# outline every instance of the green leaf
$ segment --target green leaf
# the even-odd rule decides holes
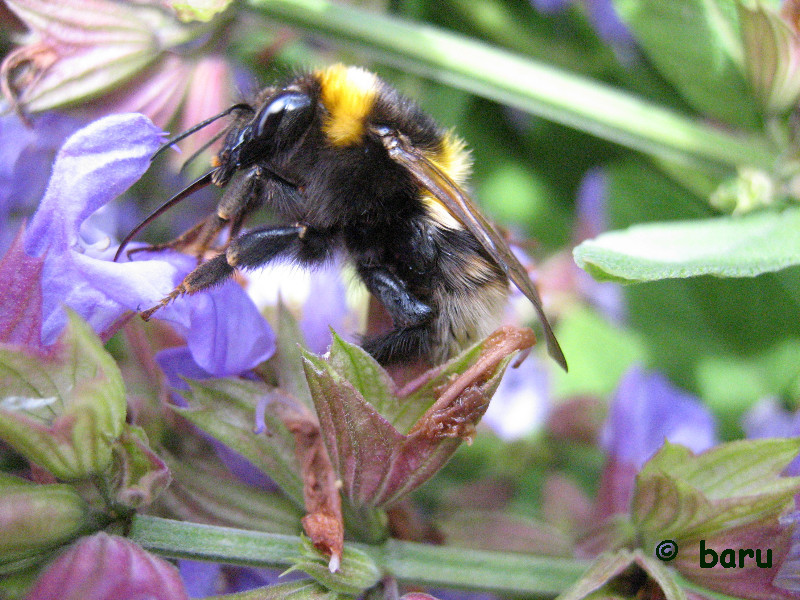
[[[394,383],[384,369],[379,365],[375,359],[359,346],[346,342],[334,333],[328,361],[332,369],[351,384],[383,417],[393,424],[398,413],[401,409],[401,404],[394,393]]]
[[[765,519],[776,519],[793,506],[793,499],[800,489],[800,477],[779,477],[780,472],[800,453],[800,439],[767,439],[739,441],[721,445],[697,456],[685,447],[668,443],[647,463],[637,477],[632,504],[632,517],[647,545],[659,539],[692,540],[708,537],[726,529],[751,524],[758,529]]]
[[[119,369],[91,328],[76,315],[68,310],[68,325],[53,352],[44,357],[30,354],[16,347],[0,345],[0,437],[25,457],[46,469],[60,479],[73,480],[104,472],[111,465],[113,444],[123,431],[127,409],[124,384]]]
[[[792,208],[779,212],[766,211],[737,217],[727,216],[704,220],[637,225],[623,231],[609,232],[582,243],[573,252],[577,264],[598,279],[629,283],[706,275],[725,277],[749,277],[779,270],[800,264],[800,208]]]
[[[759,122],[759,117],[743,74],[744,57],[735,2],[723,0],[614,0],[614,4],[623,20],[631,30],[642,48],[661,73],[667,78],[693,107],[701,112],[735,125],[752,126]]]
[[[276,313],[276,334],[278,342],[275,353],[269,362],[275,373],[278,385],[282,391],[299,401],[309,408],[313,408],[313,404],[306,380],[301,356],[305,343],[303,336],[291,312],[280,299],[279,300]]]
[[[301,470],[295,454],[295,440],[286,428],[281,417],[282,402],[289,401],[273,395],[275,392],[262,383],[233,378],[189,381],[190,391],[183,394],[190,403],[189,408],[172,407],[182,416],[213,437],[243,456],[271,477],[298,506],[303,506],[303,484],[300,477]],[[259,402],[265,402],[264,423],[268,433],[255,433],[256,423],[256,409]]]

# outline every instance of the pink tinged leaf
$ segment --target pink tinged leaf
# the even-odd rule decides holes
[[[122,598],[148,598],[154,600],[189,600],[177,569],[165,560],[155,557],[127,539],[102,533],[81,539],[69,549],[44,571],[27,596],[25,600],[51,600],[56,597],[62,600],[118,600]]]
[[[283,422],[295,438],[295,453],[301,468],[301,475],[303,482],[303,493],[306,515],[302,520],[303,527],[315,548],[330,557],[329,568],[332,573],[338,571],[341,561],[344,545],[344,526],[341,499],[335,473],[321,437],[319,425],[314,417],[297,403],[292,408],[284,411]]]
[[[789,553],[792,540],[792,527],[777,518],[768,518],[763,521],[726,529],[715,534],[680,542],[678,557],[669,563],[683,576],[707,589],[736,597],[758,600],[786,600],[800,598],[800,593],[783,588],[779,578],[781,567]]]
[[[388,375],[363,377],[364,372],[373,372],[372,365],[365,359],[356,359],[350,362],[331,359],[330,363],[307,352],[304,357],[304,367],[329,454],[343,486],[343,493],[355,507],[388,507],[433,476],[447,461],[463,441],[471,439],[475,426],[482,416],[505,368],[516,350],[530,347],[535,339],[531,331],[512,328],[501,328],[480,345],[480,353],[476,358],[472,349],[463,356],[473,356],[473,364],[464,366],[464,373],[450,377],[442,367],[429,371],[427,383],[421,380],[414,384],[413,393],[417,394],[439,380],[438,397],[428,408],[405,435],[377,410],[350,381],[356,381],[361,389],[379,391],[377,398],[382,406],[394,415],[395,421],[404,419],[398,398],[385,399],[386,384],[380,385],[380,381],[388,381]],[[336,368],[337,362],[339,367],[351,371],[349,381]],[[359,350],[344,344],[358,355]],[[453,360],[457,364],[463,357]],[[339,339],[334,345],[343,344]],[[436,393],[430,388],[431,397]]]

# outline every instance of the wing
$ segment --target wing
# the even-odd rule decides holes
[[[567,367],[566,360],[544,312],[541,299],[527,272],[512,252],[504,238],[496,231],[494,227],[480,212],[463,190],[436,165],[421,152],[397,134],[388,134],[385,130],[378,132],[392,160],[407,168],[420,185],[426,189],[450,211],[476,238],[492,259],[500,266],[510,279],[529,300],[533,304],[543,328],[548,352],[553,359],[566,371]]]

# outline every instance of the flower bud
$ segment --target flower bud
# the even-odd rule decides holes
[[[800,451],[800,438],[737,441],[719,446],[698,455],[683,447],[667,443],[661,451],[648,462],[638,476],[631,506],[633,521],[645,552],[658,554],[658,547],[668,543],[678,548],[670,562],[682,575],[710,589],[738,597],[764,598],[781,598],[773,582],[791,548],[793,523],[785,520],[794,509],[794,499],[800,490],[800,477],[781,477],[781,473]]]
[[[56,597],[62,600],[117,600],[123,598],[151,598],[157,600],[188,600],[187,592],[176,568],[165,560],[155,557],[127,539],[100,532],[77,542],[44,571],[27,596],[25,600],[51,600]]]
[[[87,525],[89,512],[87,505],[74,488],[65,484],[39,485],[20,478],[0,474],[0,561],[5,562],[61,544],[73,538]]]
[[[506,327],[495,332],[482,342],[440,367],[431,370],[414,383],[413,389],[397,390],[386,372],[362,349],[335,337],[327,360],[309,353],[304,354],[305,371],[325,443],[342,485],[342,492],[354,507],[386,508],[397,502],[430,478],[445,464],[463,441],[471,439],[507,366],[517,351],[531,346],[535,339],[531,330]]]
[[[770,113],[785,113],[795,107],[800,97],[800,38],[798,34],[797,23],[783,18],[779,13],[763,3],[755,3],[751,6],[743,2],[736,2],[738,12],[744,49],[744,60],[748,79],[752,88],[766,110]]]

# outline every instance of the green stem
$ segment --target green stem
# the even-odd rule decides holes
[[[367,49],[378,58],[412,72],[418,73],[470,92],[560,123],[660,158],[686,164],[696,164],[700,161],[732,166],[747,165],[767,169],[773,168],[777,154],[763,137],[729,132],[608,86],[511,53],[476,40],[433,27],[322,0],[249,0],[249,4],[265,16]]]
[[[381,545],[352,544],[372,558],[380,568],[403,583],[430,586],[465,588],[502,593],[515,593],[542,596],[555,596],[573,584],[585,571],[587,564],[579,561],[522,554],[471,550],[444,546],[436,546],[391,540]],[[258,567],[287,568],[300,553],[301,541],[299,537],[204,525],[139,515],[133,521],[130,537],[146,549],[171,557],[195,559]]]

